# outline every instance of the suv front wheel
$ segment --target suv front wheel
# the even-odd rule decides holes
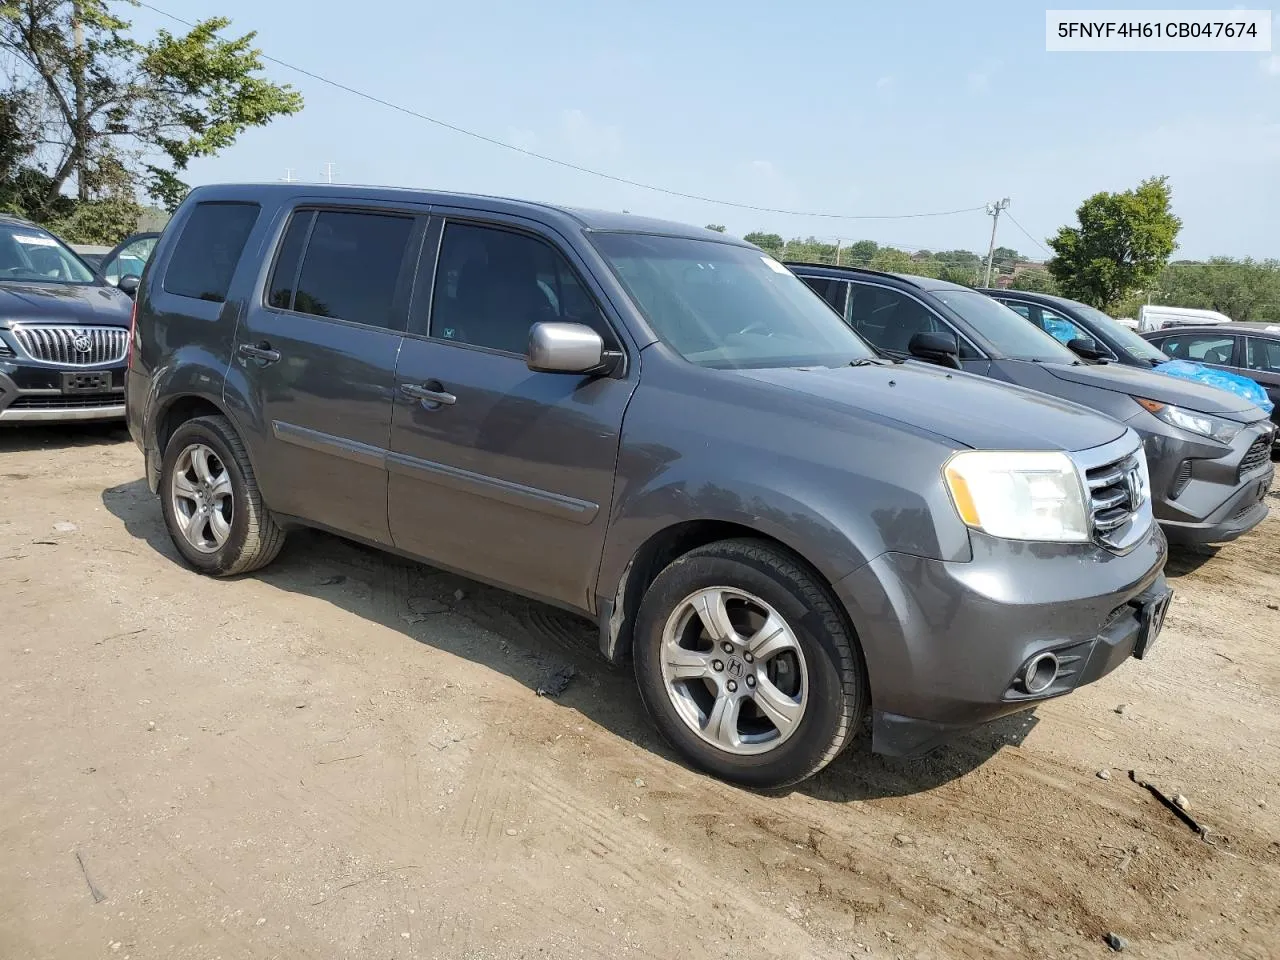
[[[644,597],[637,618],[633,652],[638,685],[647,709],[665,738],[694,765],[721,778],[752,787],[769,788],[793,784],[816,773],[838,755],[853,735],[866,705],[865,669],[856,643],[827,590],[807,568],[785,552],[761,541],[737,540],[708,544],[677,559],[657,576]]]
[[[277,556],[285,537],[261,497],[243,442],[225,416],[204,416],[180,424],[166,446],[161,468],[160,492],[165,523],[171,538],[187,563],[204,574],[226,577],[248,572],[266,565]]]

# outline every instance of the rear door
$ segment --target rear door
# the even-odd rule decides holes
[[[263,289],[250,299],[238,330],[229,379],[236,377],[261,434],[267,437],[255,464],[265,499],[275,511],[374,542],[388,544],[386,452],[390,433],[395,369],[407,318],[414,270],[427,218],[421,212],[380,205],[312,205],[302,202],[289,211],[276,236],[280,237]]]
[[[1261,384],[1275,406],[1271,418],[1280,423],[1280,340],[1261,337],[1247,336],[1245,341],[1244,369],[1235,371]]]
[[[626,350],[605,310],[607,301],[571,248],[549,230],[522,220],[461,211],[434,222],[431,236],[439,238],[437,255],[424,254],[424,263],[435,264],[433,294],[416,296],[413,320],[400,357],[388,468],[391,529],[397,547],[439,565],[580,610],[589,610],[608,517],[624,412],[640,373],[635,355],[612,377],[530,372],[525,357],[531,324],[540,320],[584,323],[599,331],[609,349]]]

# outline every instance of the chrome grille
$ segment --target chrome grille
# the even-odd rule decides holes
[[[12,332],[22,350],[33,359],[68,366],[90,366],[121,362],[125,357],[128,335],[127,329],[119,327],[80,327],[56,325],[22,325],[13,327]]]
[[[1239,467],[1238,476],[1242,478],[1247,474],[1261,467],[1270,462],[1271,442],[1270,433],[1255,440],[1246,452]]]
[[[1145,494],[1140,483],[1141,469],[1138,453],[1133,453],[1122,458],[1086,471],[1086,479],[1091,500],[1091,524],[1095,537],[1104,544],[1114,545],[1117,535],[1134,517],[1142,505]]]

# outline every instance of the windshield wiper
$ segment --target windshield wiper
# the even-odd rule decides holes
[[[861,367],[871,365],[879,366],[902,361],[895,361],[884,358],[856,358],[848,362],[849,367]]]

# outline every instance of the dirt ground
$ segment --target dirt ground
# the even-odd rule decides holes
[[[871,958],[1106,957],[1108,931],[1128,939],[1127,955],[1148,958],[1280,957],[1280,517],[1224,550],[1176,554],[1169,567],[1178,596],[1153,657],[1026,717],[985,729],[922,762],[883,761],[857,745],[820,776],[785,795],[753,795],[695,774],[678,763],[649,726],[628,671],[606,667],[595,653],[591,626],[557,611],[317,533],[293,535],[276,564],[257,575],[225,583],[193,575],[178,560],[142,478],[142,457],[121,429],[81,428],[0,432],[0,959],[394,958],[637,957]],[[1203,841],[1126,775],[1130,768],[1188,803],[1212,833]],[[566,664],[577,673],[558,699],[536,696],[539,681]]]

